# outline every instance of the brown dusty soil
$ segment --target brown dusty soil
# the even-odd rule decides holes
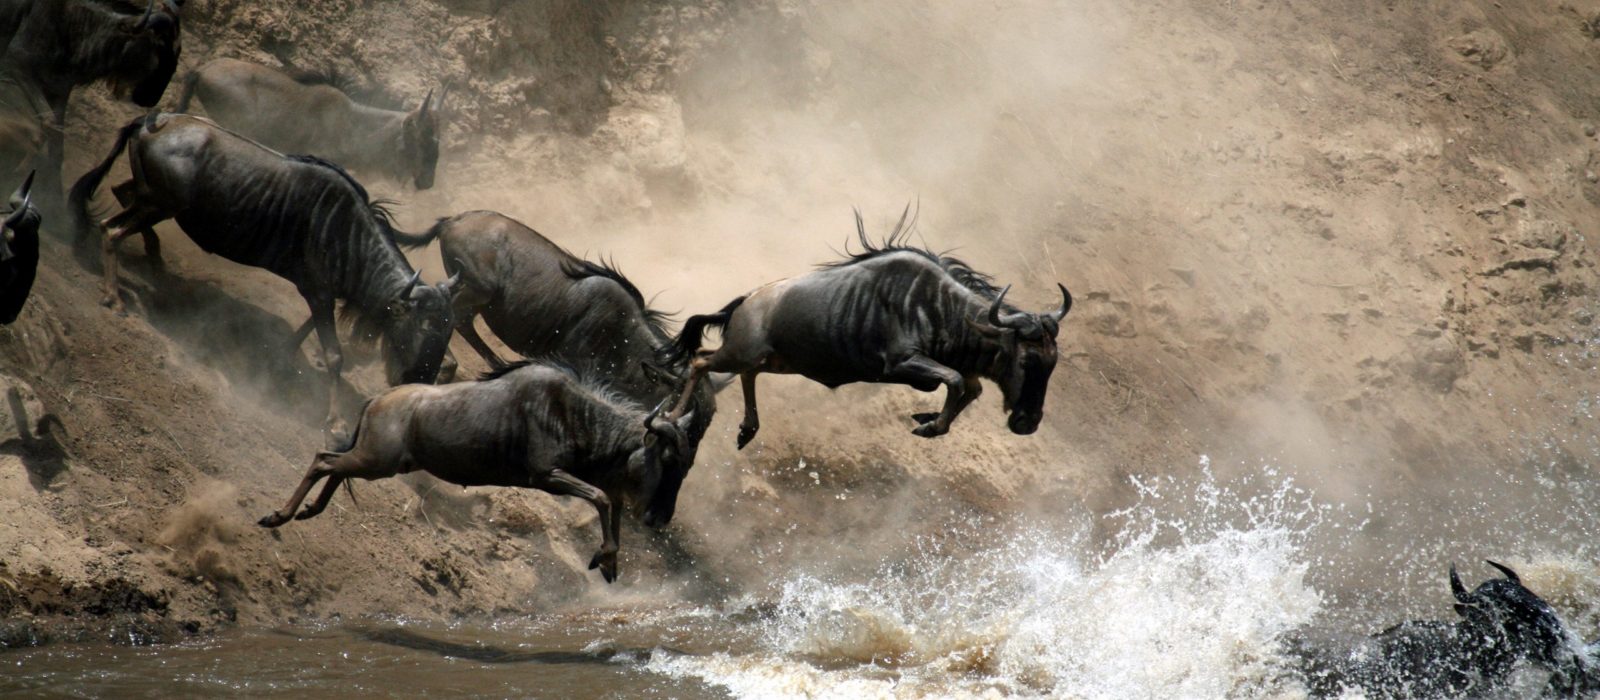
[[[185,7],[186,68],[220,55],[341,70],[373,100],[412,105],[430,86],[450,84],[450,131],[438,188],[420,194],[365,176],[380,194],[401,198],[408,229],[468,208],[493,208],[522,219],[578,252],[611,254],[665,308],[705,312],[767,280],[801,273],[845,240],[854,204],[877,231],[916,199],[923,238],[1014,285],[1017,302],[1045,307],[1057,279],[1075,292],[1042,430],[1028,439],[1007,434],[993,389],[940,440],[914,439],[907,416],[937,401],[901,387],[847,387],[833,393],[792,378],[763,379],[763,433],[745,453],[732,450],[739,396],[729,391],[670,533],[624,532],[622,583],[608,587],[582,568],[598,539],[588,507],[534,493],[450,487],[422,477],[361,485],[322,517],[266,532],[253,521],[280,503],[320,445],[321,380],[313,341],[295,353],[283,346],[307,311],[286,282],[199,253],[174,227],[163,227],[171,277],[129,264],[130,316],[111,316],[66,245],[53,241],[24,318],[0,331],[0,359],[26,415],[0,446],[0,646],[86,636],[128,641],[163,639],[220,626],[372,615],[444,618],[755,591],[798,563],[862,567],[969,517],[1067,514],[1093,524],[1134,498],[1129,475],[1191,473],[1203,453],[1224,477],[1272,465],[1328,501],[1355,504],[1400,493],[1417,505],[1517,482],[1543,467],[1590,475],[1600,446],[1594,357],[1600,102],[1598,3],[1008,2],[936,10],[914,2],[503,2],[492,0],[285,3],[191,0]],[[69,124],[69,178],[105,154],[112,126],[134,114],[90,89]],[[351,373],[347,403],[382,389],[371,367]],[[1393,545],[1380,526],[1357,548]],[[412,256],[437,279],[436,252]],[[454,349],[470,370],[482,366],[459,341]]]

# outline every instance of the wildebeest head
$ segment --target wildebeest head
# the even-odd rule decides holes
[[[0,224],[0,262],[11,261],[15,256],[12,245],[22,238],[37,247],[37,234],[41,219],[39,212],[31,203],[31,188],[35,173],[30,173],[25,181],[11,197],[8,204],[9,209],[4,220]]]
[[[111,51],[113,71],[110,78],[115,93],[125,95],[140,107],[153,107],[158,103],[175,72],[181,52],[180,21],[181,0],[148,0],[142,13],[123,17],[114,31],[114,35],[101,39],[107,43],[99,49]]]
[[[432,383],[437,376],[453,327],[451,292],[459,282],[459,274],[437,285],[421,284],[419,270],[389,308],[390,317],[384,331],[386,354],[386,374],[391,385],[406,383]]]
[[[410,177],[418,190],[432,188],[439,154],[440,112],[447,90],[441,91],[437,101],[433,97],[431,89],[418,108],[408,114],[402,121],[400,171],[396,175],[401,178]]]
[[[1010,286],[1001,291],[991,303],[986,319],[973,321],[973,325],[980,333],[999,345],[992,374],[1002,393],[1005,410],[1009,413],[1008,426],[1013,433],[1023,435],[1034,433],[1040,421],[1049,379],[1057,362],[1056,340],[1062,320],[1071,308],[1072,297],[1064,285],[1057,284],[1063,297],[1059,309],[1037,314],[1019,311],[1006,311],[1002,302]]]
[[[680,487],[695,459],[696,446],[689,437],[689,431],[694,423],[695,411],[690,411],[674,422],[660,416],[670,399],[664,401],[644,418],[645,436],[640,452],[634,460],[637,472],[632,479],[635,503],[644,504],[644,523],[651,527],[663,527],[671,521]]]
[[[1450,585],[1456,601],[1455,610],[1461,616],[1469,638],[1504,641],[1504,651],[1513,657],[1522,657],[1553,668],[1575,662],[1575,652],[1564,625],[1551,606],[1523,585],[1517,574],[1510,568],[1489,560],[1490,565],[1501,571],[1506,578],[1488,580],[1469,593],[1464,586],[1454,566],[1450,567]]]

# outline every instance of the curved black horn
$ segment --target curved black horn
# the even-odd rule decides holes
[[[1003,300],[1010,288],[1009,284],[999,292],[993,301],[988,312],[988,323],[996,328],[1020,330],[1023,328],[1023,321],[1027,314],[1019,313],[1002,313]]]
[[[1453,562],[1450,567],[1450,582],[1452,593],[1456,600],[1462,603],[1469,603],[1473,601],[1466,588],[1459,577],[1456,567]]]
[[[432,100],[434,89],[430,88],[423,101],[418,111],[423,114],[427,114],[430,110],[432,106]]]
[[[1505,577],[1515,583],[1521,584],[1521,578],[1512,570],[1506,566],[1490,560],[1486,560],[1486,563],[1503,573]]]
[[[37,171],[31,171],[18,191],[22,198],[21,202],[11,215],[6,219],[5,223],[8,227],[13,226],[20,222],[31,203],[31,188]]]
[[[416,270],[408,282],[405,288],[400,295],[402,299],[410,299],[414,298],[414,294],[416,289],[420,283],[421,271]]]
[[[463,272],[459,271],[440,284],[441,289],[447,296],[452,294],[459,284],[462,278]]]
[[[1070,293],[1063,284],[1058,283],[1058,287],[1062,294],[1062,303],[1058,309],[1048,313],[1049,317],[1059,323],[1069,311],[1072,305],[1072,297]]]
[[[142,15],[136,28],[141,30],[147,27],[153,15],[154,8],[159,0],[150,0],[145,11]]]

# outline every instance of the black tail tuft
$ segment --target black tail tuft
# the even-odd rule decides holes
[[[395,229],[391,229],[391,234],[396,244],[407,250],[414,250],[427,246],[442,234],[453,220],[453,217],[442,217],[431,227],[423,233],[415,234],[402,231]]]
[[[704,329],[708,327],[722,327],[727,324],[735,310],[748,298],[742,296],[735,299],[714,314],[690,316],[685,322],[677,338],[672,343],[658,350],[658,360],[669,366],[679,366],[689,361],[699,349],[702,342]]]
[[[155,118],[155,112],[150,115],[137,118],[121,128],[113,146],[108,155],[100,164],[83,175],[71,188],[68,197],[68,210],[74,232],[75,244],[82,245],[94,235],[92,220],[89,211],[89,203],[110,169],[129,141],[138,131]]]

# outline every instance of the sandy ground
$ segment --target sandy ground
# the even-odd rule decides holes
[[[1011,437],[991,391],[943,439],[919,441],[907,416],[938,401],[903,388],[847,387],[833,393],[790,377],[764,380],[763,433],[744,453],[732,450],[739,396],[729,391],[669,533],[624,532],[622,583],[608,587],[582,568],[599,537],[589,507],[539,494],[449,487],[423,478],[364,484],[322,518],[266,532],[252,523],[284,498],[322,441],[314,341],[295,353],[283,347],[306,309],[286,282],[204,255],[166,226],[172,280],[130,264],[131,316],[119,319],[97,305],[94,279],[53,242],[25,316],[0,332],[0,358],[27,416],[0,447],[0,610],[4,645],[89,635],[137,642],[229,625],[382,614],[447,618],[610,602],[754,593],[791,566],[864,567],[959,519],[1073,516],[1095,525],[1134,497],[1130,475],[1190,473],[1204,454],[1224,476],[1272,466],[1331,502],[1431,504],[1516,483],[1546,469],[1589,474],[1600,449],[1594,360],[1600,82],[1594,73],[1598,4],[1523,2],[1340,3],[1006,2],[936,10],[912,2],[330,2],[301,5],[192,0],[185,6],[186,67],[220,55],[339,69],[367,86],[367,99],[410,105],[432,86],[450,84],[449,135],[438,188],[419,194],[364,176],[382,194],[403,200],[401,223],[412,230],[458,210],[491,207],[524,220],[575,251],[610,254],[662,307],[704,313],[752,287],[834,257],[858,205],[876,230],[916,201],[922,238],[1015,285],[1017,302],[1044,308],[1058,279],[1076,295],[1040,434]],[[69,178],[103,155],[113,125],[134,114],[90,90],[69,125]],[[1348,560],[1457,524],[1381,511]],[[351,374],[350,402],[382,388],[370,366]],[[436,252],[412,255],[437,278]],[[1512,497],[1480,511],[1527,510]]]

